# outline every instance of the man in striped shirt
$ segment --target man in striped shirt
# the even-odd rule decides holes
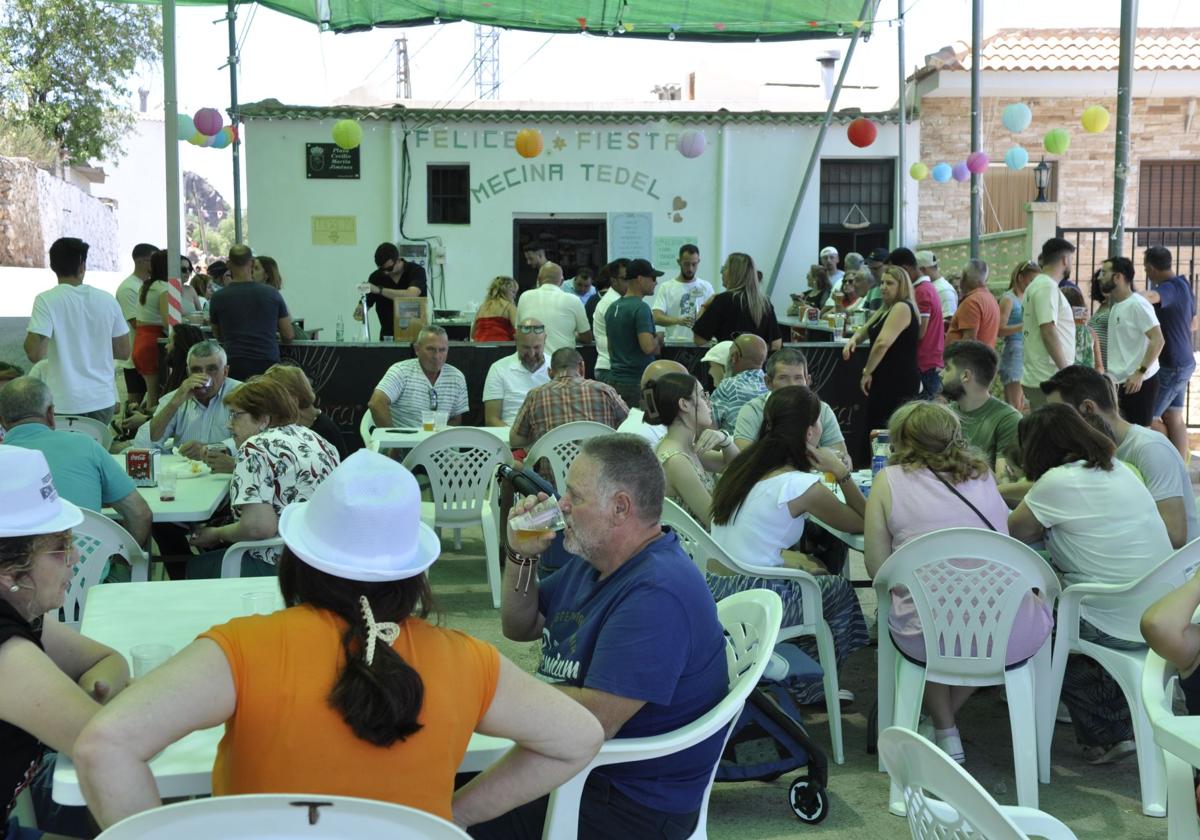
[[[527,396],[510,430],[510,445],[515,449],[529,447],[548,431],[566,423],[578,421],[590,421],[602,423],[616,429],[628,415],[628,408],[613,388],[604,383],[584,378],[584,362],[575,348],[561,348],[552,355],[550,369],[551,381],[533,388]]]
[[[376,387],[367,404],[377,427],[421,427],[423,411],[446,411],[451,425],[461,425],[461,417],[468,409],[468,393],[464,375],[456,368],[446,364],[448,340],[445,330],[436,326],[427,326],[419,333],[415,345],[416,357],[393,364]]]

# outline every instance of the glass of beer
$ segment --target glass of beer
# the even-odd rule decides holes
[[[422,430],[426,432],[434,432],[436,425],[436,412],[432,410],[422,411]]]
[[[565,522],[557,499],[551,498],[540,502],[531,509],[510,519],[510,526],[518,539],[535,539],[552,537],[555,532],[565,529]]]

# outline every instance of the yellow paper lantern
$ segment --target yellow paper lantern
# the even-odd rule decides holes
[[[1108,127],[1110,120],[1110,114],[1107,109],[1102,106],[1094,105],[1084,109],[1081,119],[1082,126],[1087,133],[1099,133],[1104,131]]]
[[[912,164],[909,170],[910,177],[917,181],[921,181],[928,177],[930,173],[930,168],[923,162],[918,161]]]
[[[332,138],[338,147],[348,150],[358,147],[361,143],[363,134],[362,129],[357,121],[350,119],[345,119],[335,122],[332,131]]]
[[[517,133],[515,141],[515,148],[518,154],[525,158],[533,158],[538,156],[542,152],[544,144],[541,132],[535,129],[522,129]]]

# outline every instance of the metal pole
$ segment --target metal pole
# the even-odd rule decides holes
[[[832,119],[836,104],[861,33],[861,28],[856,28],[849,45],[837,81],[833,90],[798,192],[769,277],[763,293],[769,298],[779,275],[781,267],[797,223],[802,204],[819,160],[823,142]],[[865,0],[858,19],[867,20],[876,0]]]
[[[238,62],[236,36],[236,0],[228,0],[227,21],[229,50],[228,63],[230,82],[230,123],[236,130],[239,124],[238,115],[237,68]],[[240,131],[232,144],[233,203],[235,242],[240,245],[243,241],[240,172]]]
[[[971,135],[970,152],[980,151],[982,141],[981,106],[980,102],[981,48],[983,21],[983,0],[973,0],[972,5],[971,120]],[[970,191],[970,257],[977,260],[980,256],[980,239],[982,223],[982,210],[980,198],[982,175],[972,173]]]
[[[905,241],[906,197],[906,158],[907,90],[905,44],[904,0],[897,0],[898,13],[897,20],[899,96],[898,118],[897,169],[896,179],[897,191],[897,231],[895,241],[896,246],[902,245]]]
[[[1112,230],[1109,244],[1108,255],[1114,257],[1122,255],[1124,242],[1124,210],[1130,151],[1130,132],[1134,50],[1136,42],[1136,28],[1138,12],[1138,0],[1122,0],[1119,56],[1114,171]]]
[[[167,200],[166,214],[167,226],[168,278],[178,279],[181,265],[180,252],[181,219],[180,204],[180,181],[178,135],[178,113],[176,71],[176,33],[175,0],[163,0],[162,13],[164,96],[165,173]]]

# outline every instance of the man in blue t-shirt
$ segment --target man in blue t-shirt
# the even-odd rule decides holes
[[[1152,303],[1160,324],[1165,343],[1159,358],[1160,369],[1158,374],[1159,388],[1153,416],[1161,419],[1167,435],[1186,461],[1188,454],[1187,433],[1183,410],[1189,381],[1196,366],[1192,346],[1192,326],[1196,313],[1195,301],[1187,279],[1172,272],[1172,253],[1163,246],[1152,246],[1145,251],[1144,268],[1151,287],[1139,293]]]
[[[214,336],[228,353],[229,375],[236,380],[244,381],[252,376],[261,374],[280,360],[279,343],[290,344],[294,338],[294,330],[288,310],[279,291],[263,283],[256,283],[251,278],[253,255],[249,246],[235,245],[229,251],[230,281],[226,287],[213,295],[208,309]]]
[[[718,703],[729,691],[723,632],[705,579],[682,549],[675,534],[659,526],[665,478],[649,445],[637,435],[611,434],[588,440],[569,470],[566,491],[560,502],[567,528],[554,538],[517,539],[510,524],[501,617],[505,636],[515,641],[542,640],[539,675],[591,710],[604,727],[606,738],[650,736],[669,732],[697,719]],[[657,759],[601,767],[591,772],[582,796],[578,838],[689,836],[697,822],[703,795],[723,744],[723,730],[691,748]],[[545,798],[470,830],[475,838],[541,838]],[[553,546],[570,554],[564,565],[540,583],[532,564]],[[529,497],[513,508],[512,517],[525,512],[535,501]]]

